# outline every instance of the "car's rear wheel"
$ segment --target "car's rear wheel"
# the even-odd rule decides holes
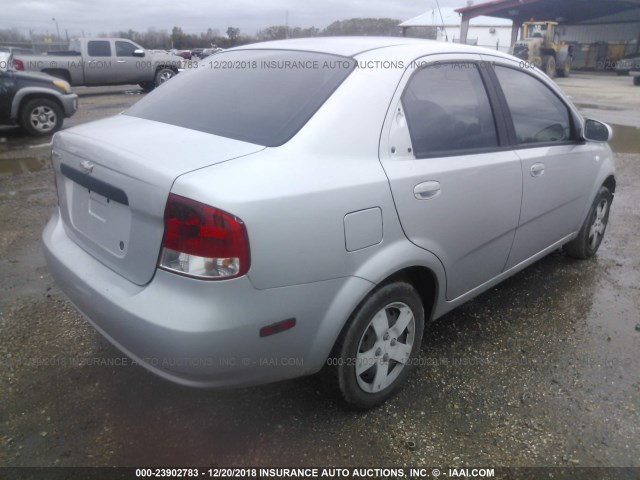
[[[27,102],[22,109],[19,120],[20,124],[27,133],[33,136],[43,136],[50,135],[58,131],[62,127],[63,119],[63,113],[61,108],[55,101],[44,98],[35,98]]]
[[[171,79],[176,73],[172,70],[169,68],[161,68],[156,72],[155,81],[155,86],[159,86]]]
[[[367,409],[379,405],[397,392],[406,380],[412,369],[415,359],[419,353],[424,327],[424,309],[418,293],[411,285],[403,282],[397,282],[384,286],[369,296],[353,315],[335,345],[324,372],[328,385],[335,391],[351,406],[361,409]]]
[[[597,251],[602,241],[607,226],[612,198],[612,196],[608,188],[602,186],[599,191],[593,203],[585,221],[577,237],[572,241],[565,245],[564,249],[567,254],[573,257],[584,259],[592,257]]]

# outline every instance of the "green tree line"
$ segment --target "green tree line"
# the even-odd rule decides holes
[[[206,48],[215,45],[222,48],[228,48],[239,45],[261,41],[276,40],[280,39],[325,36],[351,36],[355,35],[376,36],[397,36],[402,33],[398,25],[400,20],[388,18],[353,18],[334,22],[323,29],[312,27],[305,28],[282,25],[270,26],[260,30],[254,35],[243,34],[239,28],[230,26],[223,32],[214,28],[209,28],[204,32],[198,34],[188,33],[178,26],[174,26],[172,30],[151,28],[144,32],[135,31],[131,29],[112,32],[108,33],[104,32],[99,33],[97,37],[115,37],[128,38],[148,49],[186,49],[198,47]],[[0,30],[0,42],[26,42],[30,40],[16,29]]]

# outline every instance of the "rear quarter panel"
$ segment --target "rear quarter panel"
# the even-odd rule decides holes
[[[356,69],[295,137],[284,145],[185,175],[177,179],[172,189],[174,193],[201,201],[236,215],[246,223],[250,239],[251,265],[249,276],[256,288],[264,289],[354,275],[373,256],[404,237],[400,227],[387,180],[378,158],[378,144],[384,118],[401,72],[366,71]],[[382,212],[383,236],[381,243],[348,253],[345,246],[344,221],[345,214],[378,207]]]

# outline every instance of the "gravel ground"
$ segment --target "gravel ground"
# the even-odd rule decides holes
[[[384,406],[366,413],[353,413],[324,394],[316,377],[307,378],[254,388],[224,391],[203,391],[172,385],[135,366],[96,333],[65,299],[46,271],[39,234],[56,203],[51,171],[45,161],[36,172],[0,177],[0,418],[0,466],[336,466],[432,466],[449,467],[484,466],[640,467],[640,201],[640,153],[618,155],[618,185],[606,237],[596,258],[579,262],[556,252],[426,328],[422,364],[403,391]],[[81,110],[70,124],[115,113],[140,97],[111,89],[81,97]],[[10,130],[0,146],[0,166],[20,158],[30,161],[29,146],[37,144]]]

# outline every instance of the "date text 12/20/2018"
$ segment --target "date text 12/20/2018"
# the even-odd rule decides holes
[[[147,468],[135,470],[136,477],[159,478],[194,478],[198,477],[211,478],[260,478],[264,479],[297,478],[301,479],[314,478],[351,478],[356,477],[372,479],[377,478],[399,478],[416,475],[417,470],[398,468],[205,468]]]
[[[205,468],[145,468],[147,469],[135,469],[136,477],[173,478],[193,478],[197,477],[212,478],[254,478],[269,479],[292,478],[365,478],[369,479],[388,478],[436,478],[443,474],[452,477],[462,476],[467,477],[480,477],[491,478],[495,476],[495,469],[449,469],[447,474],[438,469],[414,468]]]

